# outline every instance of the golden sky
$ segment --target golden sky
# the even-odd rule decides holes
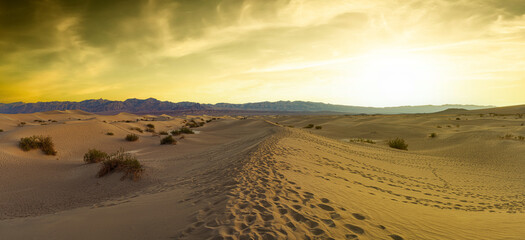
[[[301,100],[364,106],[391,106],[456,103],[494,105],[525,104],[525,3],[521,0],[234,0],[190,0],[184,1],[150,0],[89,1],[55,0],[27,1],[0,1],[0,102],[70,100],[74,101],[97,98],[116,100],[153,97],[161,100],[209,103],[224,102],[238,103],[262,101]]]

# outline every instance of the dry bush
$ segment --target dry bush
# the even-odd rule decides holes
[[[96,176],[100,177],[104,176],[113,172],[123,172],[124,174],[121,179],[129,178],[133,180],[137,180],[140,179],[144,171],[142,164],[132,155],[128,153],[124,153],[122,149],[116,153],[109,156],[103,161],[101,163],[101,167],[98,172]]]
[[[388,145],[392,148],[404,150],[408,150],[408,144],[406,144],[404,139],[398,138],[391,140],[388,141]]]
[[[111,136],[113,136],[115,134],[111,132],[107,132],[106,135]]]
[[[318,130],[322,129],[322,126],[315,126],[315,129],[319,129]]]
[[[173,138],[174,137],[170,135],[168,136],[167,136],[161,139],[160,143],[161,145],[174,144],[172,145],[176,144],[177,141]]]
[[[175,130],[171,131],[171,134],[175,136],[182,134],[194,134],[193,130],[190,130],[192,129],[185,127],[180,128],[179,130]]]
[[[313,128],[314,126],[314,124],[308,124],[308,125],[303,128]]]
[[[89,149],[87,153],[84,156],[84,162],[89,163],[96,163],[101,162],[107,159],[109,155],[106,153],[102,151],[100,151],[96,149]]]
[[[159,134],[160,135],[168,135],[168,132],[164,131],[160,131]]]
[[[21,138],[19,142],[19,147],[24,151],[28,151],[32,149],[36,149],[40,148],[46,155],[55,155],[58,153],[57,152],[54,148],[54,144],[52,141],[51,137],[38,136],[34,135],[36,136],[24,137],[26,138]]]
[[[128,141],[137,141],[139,138],[139,136],[135,134],[128,134],[127,136],[126,134],[125,140]]]

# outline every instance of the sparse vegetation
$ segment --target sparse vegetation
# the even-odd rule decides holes
[[[349,139],[349,142],[356,142],[365,143],[376,144],[376,142],[374,140],[361,138],[356,138],[354,139]]]
[[[308,125],[303,128],[313,128],[314,126],[314,124],[308,124]]]
[[[438,128],[442,128],[439,124],[437,127]]]
[[[131,127],[130,130],[135,130],[141,133],[143,133],[143,130],[141,128],[135,127]]]
[[[128,153],[124,153],[122,149],[116,153],[109,156],[101,162],[101,167],[97,175],[99,177],[101,177],[116,171],[125,173],[124,174],[121,179],[122,180],[128,177],[133,180],[136,180],[140,179],[144,171],[142,164],[132,155]]]
[[[194,134],[194,131],[189,128],[185,127],[180,128],[179,130],[175,130],[171,131],[171,134],[175,136],[182,134]]]
[[[161,139],[160,143],[161,145],[176,144],[177,141],[173,138],[174,137],[170,135],[168,136],[167,136]]]
[[[148,132],[155,133],[155,129],[153,128],[146,128],[145,131]]]
[[[398,138],[394,138],[396,139],[390,140],[388,141],[388,145],[392,148],[404,150],[408,150],[408,144],[406,144],[404,139]]]
[[[186,123],[186,126],[192,128],[196,128],[204,125],[206,123],[204,122],[196,122],[195,120],[191,120],[191,121]]]
[[[168,135],[168,132],[164,131],[160,131],[159,134],[160,135]]]
[[[135,134],[128,134],[127,136],[126,134],[125,140],[128,141],[137,141],[139,138],[139,136]]]
[[[507,134],[500,138],[503,138],[501,139],[512,140],[525,141],[525,136],[521,136],[521,135],[516,136],[512,134]]]
[[[26,125],[26,122],[20,122],[18,125],[18,127],[22,127]]]
[[[109,155],[106,153],[102,151],[100,151],[96,149],[89,149],[87,153],[84,156],[84,162],[89,163],[96,163],[101,162],[107,159]]]
[[[2,129],[0,129],[0,132],[4,132],[4,130]]]
[[[40,136],[31,136],[29,137],[21,138],[19,142],[19,147],[24,151],[29,151],[33,149],[40,149],[47,155],[55,155],[58,153],[57,152],[54,148],[54,144],[52,141],[51,137],[47,136],[48,137]]]
[[[146,127],[148,128],[155,129],[155,126],[152,124],[147,124]]]
[[[437,134],[436,133],[432,133],[428,136],[431,138],[436,138],[437,136]]]
[[[107,132],[106,135],[113,136],[115,134],[112,132]]]
[[[319,129],[318,130],[322,129],[322,126],[315,126],[315,129]]]

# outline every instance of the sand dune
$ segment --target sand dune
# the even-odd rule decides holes
[[[62,112],[8,115],[0,115],[0,157],[0,239],[319,239],[525,239],[525,210],[524,141],[500,138],[506,134],[525,135],[524,120],[516,116],[397,115],[390,116],[264,116],[243,120],[227,117],[211,122],[197,129],[199,134],[187,135],[174,146],[159,146],[160,137],[147,132],[140,133],[130,129],[152,123],[157,131],[168,131],[178,128],[191,119],[212,119],[208,116],[191,116],[153,121],[136,121],[145,117],[129,114],[102,116],[69,111]],[[100,179],[95,176],[98,166],[82,163],[82,156],[91,147],[111,152],[121,148],[137,155],[146,168],[145,176],[139,181],[121,180],[118,173]],[[55,140],[58,156],[45,156],[38,151],[23,152],[17,146],[18,139],[33,134],[49,135]],[[384,141],[394,137],[403,137],[409,144],[409,152],[388,148]],[[130,132],[140,135],[139,142],[127,142],[122,139]],[[373,139],[377,144],[350,141],[359,138]],[[322,129],[303,129],[308,124],[321,125]],[[428,138],[430,132],[437,132],[437,138]],[[23,121],[27,122],[24,127],[16,126]],[[44,125],[34,119],[47,120]]]

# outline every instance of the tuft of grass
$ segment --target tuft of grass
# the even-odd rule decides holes
[[[172,137],[174,136],[169,135],[161,139],[160,144],[163,145],[173,144],[173,145],[177,143],[177,141]]]
[[[354,139],[350,139],[349,142],[358,142],[365,143],[376,144],[376,142],[374,140],[361,138],[356,138]]]
[[[103,161],[101,162],[101,166],[97,175],[98,177],[102,177],[113,172],[123,172],[124,174],[121,179],[129,178],[133,180],[137,180],[140,179],[144,171],[144,168],[140,162],[136,158],[136,157],[128,153],[124,153],[122,149],[116,153],[109,156]]]
[[[126,134],[125,140],[128,141],[137,141],[139,138],[139,136],[135,134],[128,134],[127,136]]]
[[[109,132],[107,132],[106,135],[113,136],[114,134],[115,133]]]
[[[58,153],[57,152],[54,148],[54,144],[52,141],[51,137],[47,136],[48,137],[34,135],[29,137],[21,138],[19,142],[19,147],[24,151],[28,151],[34,149],[40,149],[47,155],[55,155]]]
[[[155,129],[155,126],[152,124],[147,124],[146,127],[148,128]]]
[[[303,128],[313,128],[314,126],[314,124],[308,124],[308,125]]]
[[[153,128],[146,128],[145,131],[148,132],[155,133],[155,129]]]
[[[160,131],[159,134],[160,135],[168,135],[168,132],[164,131]]]
[[[428,136],[431,138],[436,138],[437,136],[437,134],[436,133],[432,133]]]
[[[404,150],[408,150],[408,144],[406,144],[404,139],[398,138],[394,138],[396,139],[390,140],[388,141],[388,145],[392,148]]]
[[[89,163],[96,163],[101,162],[107,159],[109,155],[106,153],[102,151],[100,151],[96,149],[89,149],[87,153],[84,156],[84,162]]]
[[[179,130],[175,130],[171,131],[171,134],[175,136],[182,134],[194,134],[194,131],[189,128],[185,127],[180,128]]]
[[[315,129],[319,129],[318,130],[322,129],[322,126],[315,126]]]
[[[0,129],[0,132],[4,132],[4,130],[2,129]]]

